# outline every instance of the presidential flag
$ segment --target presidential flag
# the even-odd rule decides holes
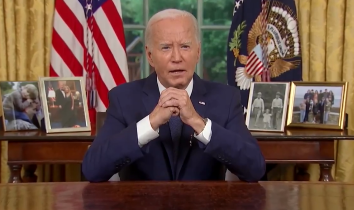
[[[108,105],[108,91],[117,85],[128,82],[128,70],[125,47],[125,41],[120,0],[56,0],[55,7],[51,52],[50,70],[49,75],[53,77],[61,77],[84,76],[86,79],[86,89],[88,98],[91,124],[96,122],[96,112],[105,112]]]
[[[233,12],[233,17],[228,39],[227,60],[227,73],[228,85],[235,86],[241,90],[241,98],[243,107],[246,109],[248,104],[248,99],[251,82],[256,81],[281,81],[285,82],[290,81],[301,81],[302,77],[300,41],[299,34],[296,7],[294,0],[236,0]]]

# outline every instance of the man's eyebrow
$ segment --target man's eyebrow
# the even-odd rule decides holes
[[[170,43],[161,43],[158,45],[163,46],[168,46],[172,44]]]
[[[163,47],[164,46],[169,46],[173,44],[171,43],[161,43],[158,45]],[[179,45],[190,45],[193,43],[190,41],[186,41],[188,42],[183,42]]]

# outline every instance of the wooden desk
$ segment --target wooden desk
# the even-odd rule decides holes
[[[219,209],[222,210],[245,210],[307,210],[312,209],[317,210],[331,210],[352,209],[354,205],[354,185],[337,183],[279,182],[263,182],[250,184],[237,182],[123,182],[91,184],[85,182],[77,183],[37,183],[15,184],[6,184],[0,185],[0,209],[5,210],[17,210],[21,209],[34,210],[93,210],[116,209],[128,209],[163,210],[167,209],[182,210],[188,209],[199,210]]]
[[[88,147],[94,138],[94,133],[88,132],[70,133],[47,134],[37,131],[22,132],[0,132],[0,140],[8,140],[8,162],[11,172],[10,182],[14,183],[23,181],[20,174],[22,165],[34,164],[81,163],[84,155]],[[282,133],[271,133],[255,132],[251,134],[258,139],[258,141],[267,163],[316,163],[320,164],[320,181],[332,181],[331,168],[334,161],[334,140],[350,140],[354,139],[354,132],[342,131],[292,129]],[[33,166],[26,168],[26,181],[30,180],[35,181],[34,172],[36,168]]]

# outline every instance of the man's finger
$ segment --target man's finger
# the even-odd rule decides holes
[[[176,99],[171,99],[167,101],[162,104],[162,107],[179,107],[179,101]]]
[[[175,116],[179,115],[179,109],[175,107],[169,107],[170,110],[173,116]]]
[[[178,98],[179,97],[173,94],[174,93],[170,93],[164,96],[159,99],[158,105],[161,106],[168,101],[173,100],[177,100]]]
[[[184,90],[182,90],[174,88],[168,88],[161,92],[160,98],[162,98],[166,96],[167,95],[172,93],[174,95],[178,96],[182,96],[187,94],[188,95],[186,91]]]
[[[181,90],[173,88],[168,88],[170,89],[166,89],[161,93],[160,98],[158,104],[161,106],[163,104],[167,101],[172,99],[173,98],[178,100],[181,101],[185,101],[185,104],[187,101],[184,100],[188,100],[189,98],[187,91],[183,90]]]
[[[166,102],[167,101],[173,99],[177,99],[177,100],[181,98],[182,97],[181,93],[172,91],[168,91],[170,92],[165,92],[162,94],[161,95],[158,103],[160,106]]]

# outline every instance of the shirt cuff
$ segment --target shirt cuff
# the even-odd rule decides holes
[[[144,146],[152,140],[158,137],[159,135],[159,130],[158,128],[155,132],[151,126],[149,118],[149,115],[148,115],[137,123],[137,131],[138,143],[140,147]]]
[[[210,119],[208,119],[206,124],[202,132],[199,134],[198,135],[194,134],[194,137],[200,141],[204,144],[207,145],[210,141],[212,133],[211,128],[212,123]]]

